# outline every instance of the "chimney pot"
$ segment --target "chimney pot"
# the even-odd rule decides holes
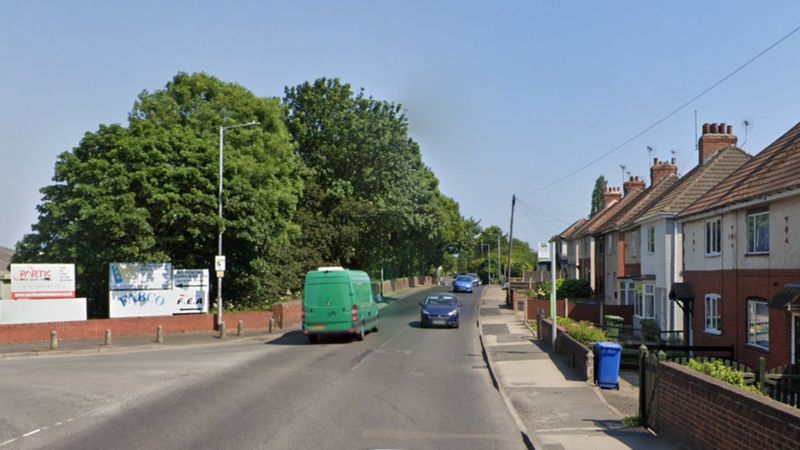
[[[700,165],[718,151],[725,148],[736,145],[738,139],[733,133],[733,126],[725,123],[713,123],[709,125],[709,133],[705,133],[705,124],[704,127],[704,134],[700,137],[698,145],[699,153],[698,157]]]
[[[733,134],[733,126],[731,125],[727,125],[727,127],[726,134],[730,134],[729,135]]]
[[[713,134],[717,134],[718,132],[718,125],[717,123],[713,123],[711,126],[711,133]]]
[[[674,157],[672,157],[671,162],[672,165],[675,165],[676,163],[676,158]]]
[[[710,125],[709,123],[705,123],[704,125],[703,123],[703,134],[707,134],[710,133]]]

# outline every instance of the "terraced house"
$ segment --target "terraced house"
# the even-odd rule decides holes
[[[740,167],[677,215],[677,223],[683,227],[683,281],[674,284],[670,296],[688,307],[693,313],[690,320],[694,343],[698,345],[733,345],[736,360],[756,367],[760,356],[766,357],[768,367],[800,362],[800,244],[800,123],[785,134]]]

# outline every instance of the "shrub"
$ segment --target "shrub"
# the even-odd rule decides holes
[[[573,279],[569,279],[567,280],[563,280],[562,284],[558,285],[557,292],[557,298],[584,298],[592,296],[592,290],[588,281],[587,280]]]
[[[646,342],[660,342],[660,329],[656,321],[648,319],[640,321],[641,330],[643,337]]]
[[[566,317],[557,316],[557,325],[565,327],[576,322],[573,319]]]
[[[585,346],[589,347],[595,343],[608,340],[603,330],[596,327],[588,321],[582,321],[580,322],[575,322],[571,323],[566,326],[567,332],[570,336]]]
[[[744,381],[744,373],[733,369],[723,364],[721,360],[716,360],[699,363],[693,358],[688,361],[687,367],[694,370],[751,392],[763,395],[757,387],[753,385],[746,385]]]

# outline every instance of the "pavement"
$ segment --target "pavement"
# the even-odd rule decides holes
[[[569,367],[560,354],[551,351],[550,345],[537,340],[523,318],[505,306],[505,292],[498,286],[486,286],[480,303],[478,320],[482,344],[492,376],[521,433],[529,439],[529,445],[537,449],[666,449],[679,448],[672,442],[658,438],[643,427],[626,427],[623,418],[635,415],[638,405],[638,377],[627,374],[620,376],[620,391],[606,391],[582,380],[577,371]]]

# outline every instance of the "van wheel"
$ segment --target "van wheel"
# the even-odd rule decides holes
[[[318,342],[318,335],[314,334],[309,334],[308,337],[309,343],[314,344]]]

